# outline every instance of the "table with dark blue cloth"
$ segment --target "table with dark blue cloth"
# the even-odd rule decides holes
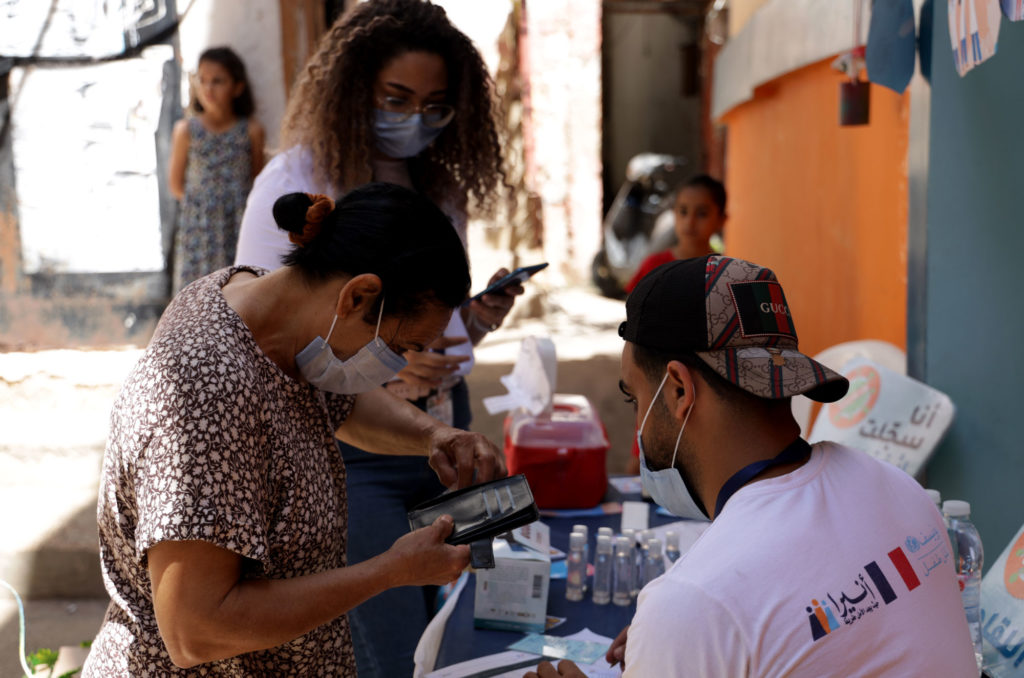
[[[511,645],[524,637],[524,633],[474,628],[473,620],[476,582],[475,575],[471,574],[445,627],[444,634],[435,664],[436,669],[472,659],[505,651]],[[582,601],[572,602],[565,598],[566,578],[550,580],[547,615],[567,619],[561,624],[545,633],[556,636],[569,636],[587,628],[596,633],[613,638],[631,621],[636,607],[635,601],[627,606],[594,604],[589,590]],[[541,522],[549,526],[551,545],[567,553],[572,527],[577,524],[587,525],[591,562],[596,543],[596,535],[599,527],[610,527],[618,534],[622,515],[615,513],[598,516],[570,517],[542,515]],[[649,503],[649,527],[655,527],[679,520],[656,512],[656,505]],[[623,495],[610,485],[603,501],[610,502],[641,499],[639,495]]]

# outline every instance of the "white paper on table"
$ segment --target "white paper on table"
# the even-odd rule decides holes
[[[463,678],[502,667],[523,665],[504,673],[494,674],[493,678],[521,678],[527,672],[534,669],[539,661],[537,656],[523,652],[508,651],[470,660],[449,666],[427,674],[424,678]]]
[[[620,533],[626,529],[633,529],[639,531],[648,529],[649,521],[649,506],[646,502],[640,501],[624,501],[622,504],[622,513],[620,529]]]
[[[414,652],[414,678],[421,678],[427,671],[431,671],[434,667],[447,622],[456,605],[469,577],[468,573],[463,572],[452,591],[441,608],[425,628]]]
[[[590,678],[619,678],[622,674],[621,667],[617,665],[615,666],[610,666],[601,659],[596,664],[579,665],[579,668]],[[610,645],[614,639],[600,635],[586,628],[566,638],[575,640],[604,643]]]
[[[423,678],[463,678],[507,666],[518,666],[500,674],[494,674],[492,678],[521,678],[527,672],[535,669],[540,660],[536,655],[520,652],[506,651],[499,653],[470,660],[446,667],[425,675]],[[619,678],[622,674],[619,666],[610,667],[603,660],[595,664],[578,665],[588,678]],[[614,640],[595,633],[586,628],[581,631],[566,638],[577,640],[610,643]]]

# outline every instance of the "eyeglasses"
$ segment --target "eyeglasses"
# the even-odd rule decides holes
[[[398,123],[406,121],[415,114],[420,113],[423,124],[429,127],[438,128],[446,126],[453,118],[455,114],[455,108],[448,104],[440,104],[434,103],[417,106],[407,99],[399,97],[388,96],[377,99],[378,108],[385,114],[385,119],[389,122]]]

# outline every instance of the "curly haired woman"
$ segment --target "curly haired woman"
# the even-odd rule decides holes
[[[269,217],[271,204],[282,194],[300,191],[338,196],[372,180],[399,184],[422,192],[445,212],[465,245],[468,205],[487,211],[497,190],[503,185],[502,158],[492,110],[492,84],[482,59],[470,40],[450,23],[443,9],[425,0],[373,0],[358,4],[331,27],[306,67],[291,96],[283,125],[283,152],[274,157],[255,181],[242,222],[235,263],[277,268],[288,244]],[[469,395],[463,377],[472,366],[472,346],[500,325],[522,288],[517,285],[464,306],[430,350],[406,353],[409,365],[385,387],[446,423],[465,430],[471,421]],[[355,564],[380,552],[408,529],[407,510],[444,489],[424,462],[411,458],[381,458],[343,444],[350,515],[348,561]],[[434,610],[436,589],[406,587],[385,593],[353,610],[350,617],[360,677],[412,675],[415,645]],[[507,273],[503,268],[491,280]]]

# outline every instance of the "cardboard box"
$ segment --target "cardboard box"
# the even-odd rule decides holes
[[[550,529],[539,521],[512,530],[513,544],[505,536],[494,539],[495,568],[477,571],[474,611],[474,624],[475,628],[544,633],[546,624],[551,562],[550,557]]]

